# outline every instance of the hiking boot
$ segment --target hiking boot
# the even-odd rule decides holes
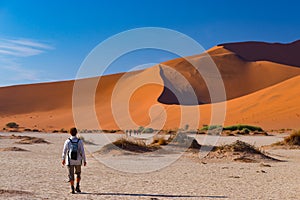
[[[81,191],[79,185],[77,185],[75,190],[77,191],[75,192],[81,193]]]
[[[74,186],[71,186],[71,193],[74,194],[75,194],[75,190]],[[77,189],[77,188],[76,187],[76,189]]]

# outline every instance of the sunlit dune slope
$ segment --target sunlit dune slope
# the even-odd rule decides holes
[[[74,81],[69,81],[13,86],[0,88],[0,126],[4,127],[6,123],[13,121],[18,123],[21,127],[43,129],[47,131],[75,126],[74,121],[79,128],[96,129],[124,129],[135,128],[139,126],[147,126],[155,128],[177,128],[183,125],[180,121],[182,108],[190,109],[184,117],[187,124],[190,122],[191,127],[200,127],[204,124],[209,124],[211,117],[210,109],[212,101],[217,104],[227,99],[227,107],[225,119],[225,125],[240,123],[259,125],[267,129],[286,128],[300,128],[299,121],[300,110],[297,90],[300,86],[300,72],[294,52],[299,42],[288,45],[257,43],[241,43],[225,44],[215,47],[200,55],[191,56],[186,59],[180,58],[165,62],[147,69],[134,72],[116,74],[80,80],[82,84],[99,81],[92,103],[82,104],[72,104],[72,100]],[[92,110],[96,115],[98,124],[94,124],[88,113]],[[219,85],[220,81],[224,86],[225,95],[220,95]],[[281,53],[281,46],[284,50],[284,55],[290,52],[290,58],[285,60]],[[200,119],[195,121],[195,109],[201,113]],[[78,93],[84,98],[87,94],[88,88]],[[219,71],[219,75],[215,74],[215,70]],[[209,93],[208,88],[214,88]],[[72,110],[78,112],[73,114]],[[267,53],[263,51],[271,51]]]

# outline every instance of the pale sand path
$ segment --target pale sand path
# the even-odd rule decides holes
[[[60,164],[60,156],[64,140],[69,136],[66,134],[35,134],[29,133],[25,135],[42,137],[52,144],[40,144],[28,145],[12,144],[17,140],[0,139],[0,147],[7,147],[16,146],[29,150],[29,152],[0,152],[0,169],[1,173],[0,180],[0,199],[75,199],[120,199],[300,199],[299,195],[300,189],[300,167],[300,157],[299,150],[269,150],[280,159],[288,160],[288,162],[270,163],[271,167],[261,167],[259,163],[248,163],[226,162],[202,164],[200,160],[196,158],[183,157],[171,165],[158,171],[144,174],[134,174],[119,172],[107,167],[96,160],[87,152],[88,166],[83,168],[82,181],[82,190],[85,194],[79,194],[73,195],[69,194],[69,186],[67,182],[67,175],[66,168],[62,168]],[[240,137],[238,138],[258,146],[280,140],[277,136],[269,137]],[[1,194],[1,190],[14,190],[31,192],[33,195],[23,194]],[[226,143],[233,141],[236,137],[222,137],[219,142]],[[87,149],[93,149],[87,146]],[[266,173],[261,172],[263,169]]]

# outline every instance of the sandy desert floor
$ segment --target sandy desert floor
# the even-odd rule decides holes
[[[43,138],[51,144],[16,144],[17,139],[0,139],[0,148],[18,147],[29,151],[0,151],[0,169],[1,173],[0,180],[0,199],[75,199],[121,199],[228,199],[299,199],[300,185],[300,150],[285,150],[281,149],[267,150],[269,154],[287,162],[281,162],[259,163],[243,163],[231,161],[209,162],[203,162],[197,156],[187,155],[182,156],[174,162],[154,171],[143,173],[131,173],[125,171],[140,172],[136,169],[148,169],[147,162],[143,162],[144,157],[129,155],[115,155],[107,159],[116,164],[115,168],[120,169],[126,165],[123,171],[117,170],[107,166],[101,160],[107,157],[93,152],[101,148],[109,140],[103,140],[104,135],[82,135],[90,140],[98,138],[92,141],[97,145],[85,145],[88,163],[83,169],[81,187],[83,192],[79,194],[69,194],[69,185],[67,181],[67,168],[61,166],[61,149],[68,134],[20,133],[18,135],[28,135]],[[245,141],[258,147],[281,140],[283,136],[256,136],[222,137],[218,139],[218,144],[229,143],[237,139]],[[178,157],[178,155],[165,154],[161,155],[151,156],[150,161],[155,164],[167,157]],[[111,140],[116,139],[119,135],[108,135]],[[0,135],[11,135],[11,133],[0,133]],[[136,163],[145,164],[140,166]],[[201,143],[202,138],[198,138]]]

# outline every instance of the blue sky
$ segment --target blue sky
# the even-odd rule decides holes
[[[49,1],[21,0],[0,0],[0,86],[51,81],[74,79],[79,68],[84,59],[95,46],[109,37],[125,30],[142,27],[162,27],[176,30],[185,34],[196,40],[206,49],[225,42],[248,41],[280,42],[285,43],[300,39],[300,13],[298,9],[300,5],[297,1],[260,1],[256,0],[248,1],[219,0],[212,1],[190,0],[173,1],[169,0],[137,0],[119,1],[115,0],[105,1],[61,1],[53,0]],[[175,57],[176,56],[162,51],[148,50],[146,51],[133,53],[120,59],[109,68],[106,73],[113,73],[127,71],[133,67],[147,63],[158,63]]]

